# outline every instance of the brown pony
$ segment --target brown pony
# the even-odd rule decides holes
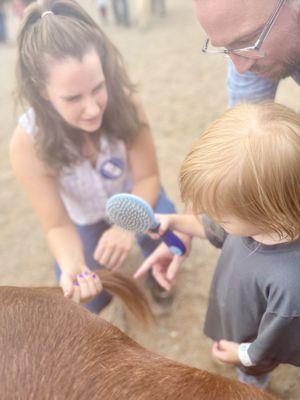
[[[63,297],[61,289],[55,288],[36,288],[0,287],[0,399],[5,400],[190,400],[274,400],[273,396],[239,382],[180,364],[148,351],[140,346],[115,327],[71,301]],[[101,271],[100,276],[105,288],[122,299],[132,312],[146,322],[152,317],[145,297],[133,282],[116,274]]]

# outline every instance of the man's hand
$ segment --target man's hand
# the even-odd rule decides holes
[[[166,243],[161,243],[156,249],[144,262],[134,275],[134,278],[139,278],[152,268],[153,275],[157,281],[161,286],[167,290],[170,290],[172,286],[175,282],[178,271],[181,265],[190,252],[191,244],[191,238],[186,235],[178,235],[184,243],[187,249],[186,253],[182,256],[178,256],[171,253],[169,249],[165,244]]]
[[[237,343],[225,340],[221,340],[218,342],[214,342],[212,348],[212,352],[213,356],[219,360],[219,361],[230,364],[237,365],[241,362],[240,361],[238,354],[239,344]]]

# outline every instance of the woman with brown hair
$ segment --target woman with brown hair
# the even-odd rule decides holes
[[[98,295],[86,306],[96,313],[110,301],[110,296],[104,292],[99,295],[102,287],[98,277],[92,273],[93,269],[106,267],[114,270],[119,268],[126,258],[134,240],[133,234],[118,227],[109,225],[105,219],[105,203],[110,196],[119,192],[132,192],[149,202],[157,212],[174,212],[174,207],[161,189],[155,151],[147,119],[140,101],[127,75],[119,52],[89,15],[74,0],[51,0],[32,3],[26,11],[18,38],[18,51],[17,74],[20,99],[26,102],[27,109],[20,119],[11,141],[11,161],[15,174],[28,196],[41,222],[51,250],[57,262],[57,275],[66,296],[76,301]],[[137,239],[145,257],[158,245],[143,236]]]

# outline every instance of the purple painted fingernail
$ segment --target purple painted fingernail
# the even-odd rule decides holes
[[[72,284],[75,286],[79,286],[79,283],[77,281]]]
[[[84,274],[84,276],[89,276],[90,274],[90,272],[89,271],[85,271]]]
[[[78,274],[77,277],[81,278],[85,277],[81,274]]]
[[[95,279],[98,277],[96,276],[98,275],[94,274],[91,276]]]

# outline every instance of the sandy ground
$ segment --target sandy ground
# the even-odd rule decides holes
[[[176,180],[180,163],[193,141],[208,123],[226,109],[226,91],[225,84],[226,64],[224,59],[201,56],[200,51],[203,34],[195,19],[192,1],[170,0],[168,17],[152,19],[150,28],[143,31],[134,26],[129,29],[117,27],[111,22],[103,27],[124,55],[131,77],[136,82],[150,120],[155,139],[163,184],[181,210]],[[48,251],[38,223],[25,197],[17,186],[9,166],[8,155],[8,142],[17,120],[13,99],[15,52],[15,32],[18,22],[9,12],[10,44],[0,46],[0,135],[0,178],[1,182],[0,203],[0,227],[1,231],[0,250],[1,258],[0,285],[53,285],[55,281],[52,266],[53,260]],[[143,345],[156,352],[187,364],[234,377],[234,369],[217,363],[211,359],[209,341],[201,332],[211,277],[218,252],[207,243],[195,240],[192,253],[182,269],[178,282],[176,299],[171,311],[167,314],[156,308],[158,315],[158,324],[147,332],[129,318],[128,333]],[[300,400],[300,369],[282,365],[272,376],[270,390],[283,399]],[[290,79],[281,84],[278,95],[279,101],[299,110],[300,90]],[[135,248],[126,267],[127,274],[141,264],[141,258]],[[91,0],[81,0],[82,4],[98,18]]]

